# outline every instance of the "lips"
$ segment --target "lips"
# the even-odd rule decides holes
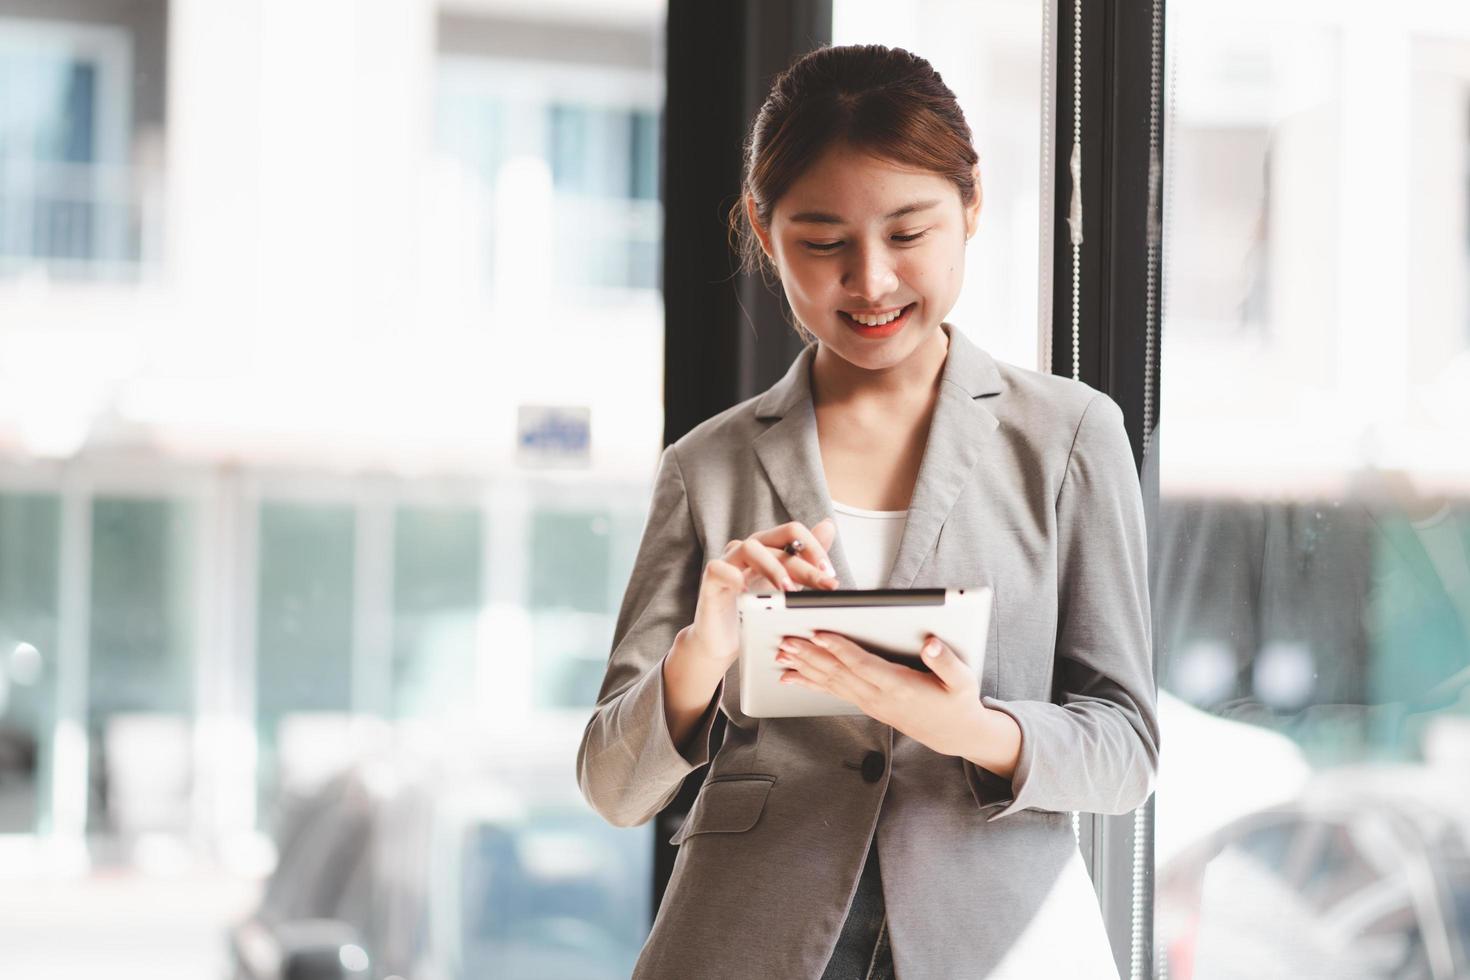
[[[847,327],[859,336],[868,339],[876,339],[891,336],[901,330],[911,316],[917,304],[915,302],[902,307],[900,315],[888,322],[872,326],[864,325],[853,319],[850,311],[839,311],[840,317]]]
[[[897,306],[867,310],[840,310],[839,312],[854,323],[858,323],[856,317],[861,316],[869,319],[888,316],[905,311],[913,304],[902,306]],[[858,325],[875,327],[885,325],[882,323],[876,324],[860,324]]]

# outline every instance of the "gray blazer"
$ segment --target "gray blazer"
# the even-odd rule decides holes
[[[996,593],[980,696],[987,706],[1012,714],[1024,734],[1019,763],[1011,780],[925,746],[867,717],[754,719],[741,712],[737,662],[716,696],[729,722],[723,745],[708,759],[709,712],[686,760],[674,746],[665,723],[661,663],[677,631],[692,621],[702,569],[730,541],[793,519],[813,526],[832,511],[820,458],[808,373],[817,346],[808,346],[772,388],[706,421],[662,452],[643,537],[618,618],[606,678],[577,756],[579,783],[588,802],[614,825],[641,825],[669,802],[687,773],[709,761],[709,778],[672,842],[680,845],[670,884],[633,976],[641,978],[818,978],[834,947],[875,831],[895,965],[899,978],[980,977],[1000,961],[1076,851],[1069,810],[1122,814],[1143,804],[1152,791],[1160,745],[1153,674],[1143,505],[1121,411],[1112,399],[1081,383],[999,362],[946,323],[952,342],[889,588],[989,585]],[[842,588],[854,588],[839,536],[831,553]],[[874,751],[887,762],[879,776],[861,762]]]

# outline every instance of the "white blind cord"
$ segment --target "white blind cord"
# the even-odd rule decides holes
[[[1072,301],[1071,320],[1072,334],[1073,380],[1080,380],[1081,253],[1080,249],[1083,239],[1083,224],[1081,176],[1082,107],[1081,100],[1082,56],[1082,0],[1074,0],[1073,11],[1073,121],[1074,139],[1069,161],[1071,188],[1068,218],[1072,256]],[[1074,836],[1080,847],[1080,815],[1076,810],[1071,813]]]

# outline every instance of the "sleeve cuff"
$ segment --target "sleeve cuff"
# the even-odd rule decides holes
[[[1034,765],[1035,748],[1032,727],[1027,724],[1024,702],[1006,702],[984,695],[981,702],[988,708],[1005,712],[1015,720],[1021,731],[1021,746],[1015,771],[1009,780],[965,759],[965,771],[972,793],[981,809],[1002,808],[987,817],[988,823],[1029,807],[1031,794],[1026,791]]]
[[[668,725],[666,710],[663,664],[661,659],[651,678],[654,688],[651,693],[655,703],[657,733],[655,737],[656,750],[660,758],[660,769],[664,766],[681,769],[680,777],[709,762],[711,755],[710,746],[712,727],[720,705],[726,680],[722,677],[707,707],[696,728],[689,734],[687,746],[689,754],[685,755],[673,741]]]

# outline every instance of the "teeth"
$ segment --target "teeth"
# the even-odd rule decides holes
[[[853,320],[863,325],[872,326],[882,325],[890,322],[899,317],[903,312],[903,307],[888,314],[877,316],[870,316],[859,314],[848,314]]]

